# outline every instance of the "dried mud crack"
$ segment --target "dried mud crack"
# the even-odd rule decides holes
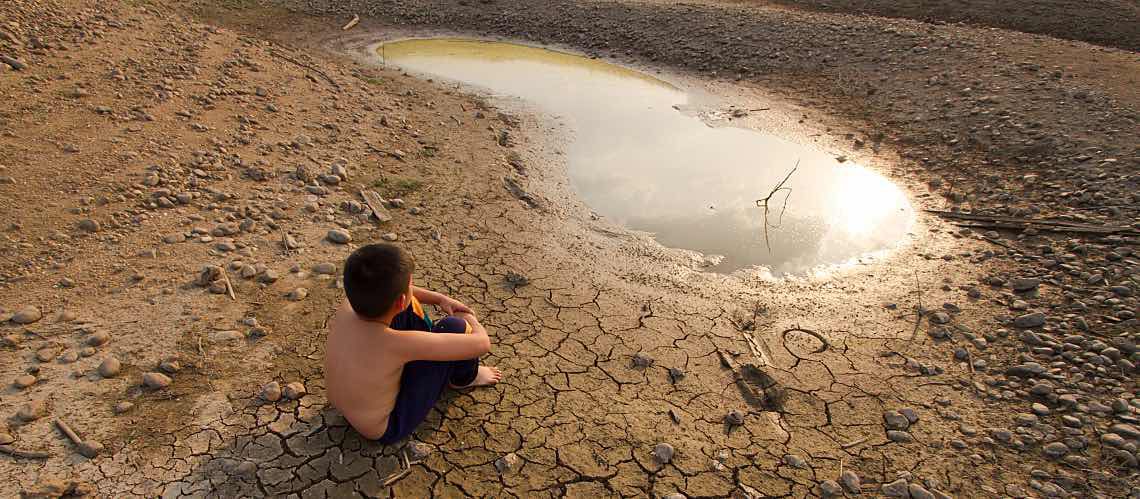
[[[1137,491],[1137,239],[1130,234],[1062,234],[1036,229],[1034,220],[1061,218],[1072,224],[1136,227],[1138,170],[1136,54],[967,27],[706,3],[510,2],[308,2],[291,12],[253,4],[11,0],[0,15],[0,231],[0,471],[6,496],[321,497],[793,497],[867,494],[900,497],[1125,497]],[[564,144],[542,116],[499,110],[485,100],[336,51],[354,38],[397,32],[392,24],[505,36],[618,55],[630,64],[655,64],[723,86],[764,89],[791,103],[791,119],[841,142],[909,188],[921,206],[1018,218],[1019,227],[962,228],[932,216],[896,255],[823,278],[773,282],[753,276],[704,274],[689,255],[597,219],[569,193],[559,154]],[[494,389],[449,394],[409,442],[385,447],[358,436],[326,402],[320,369],[326,319],[343,296],[338,284],[339,264],[354,246],[376,240],[398,241],[417,255],[418,284],[448,292],[477,308],[496,345],[490,360],[507,375]],[[352,32],[340,30],[354,13],[361,19]]]

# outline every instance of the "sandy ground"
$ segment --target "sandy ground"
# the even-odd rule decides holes
[[[1060,216],[1101,226],[1127,226],[1137,221],[1136,54],[1002,31],[720,4],[449,2],[337,2],[343,12],[374,13],[348,34],[338,31],[348,15],[325,18],[238,3],[15,1],[0,20],[0,54],[20,60],[0,71],[0,206],[6,222],[0,255],[0,378],[13,383],[0,391],[0,473],[10,477],[0,495],[385,497],[392,496],[746,497],[831,495],[1120,497],[1136,494],[1136,232],[1051,234],[1046,224],[1027,230],[963,229],[929,215],[897,253],[822,277],[775,282],[760,275],[701,273],[697,258],[593,217],[569,189],[562,159],[564,136],[543,116],[379,67],[360,47],[387,36],[446,31],[514,39],[604,55],[634,67],[660,69],[713,99],[772,103],[773,113],[736,123],[759,128],[791,125],[894,178],[923,209],[957,208],[1007,216]],[[320,366],[325,320],[341,297],[336,270],[354,245],[393,237],[418,256],[418,282],[471,303],[491,331],[496,349],[485,361],[503,367],[507,379],[494,389],[450,394],[409,442],[387,448],[361,439],[324,400]],[[361,188],[388,197],[389,222],[378,222],[362,204]],[[89,459],[56,428],[58,420],[104,449]],[[353,234],[350,244],[333,244],[325,235],[338,227]],[[274,398],[271,383],[287,386],[290,397]],[[329,14],[326,4],[293,6]]]

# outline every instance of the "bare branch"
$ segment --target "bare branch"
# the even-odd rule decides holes
[[[765,198],[756,201],[756,205],[763,208],[764,226],[764,237],[766,246],[769,252],[771,252],[769,237],[769,227],[779,227],[782,223],[782,217],[786,209],[786,205],[792,191],[784,185],[798,168],[799,164],[799,159],[796,164],[787,174],[769,193]],[[777,224],[770,224],[768,219],[769,211],[769,203],[776,194],[783,191],[786,191]]]

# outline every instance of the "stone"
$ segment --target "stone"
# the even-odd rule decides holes
[[[801,457],[797,455],[792,454],[788,454],[784,456],[784,461],[787,465],[792,467],[801,469],[807,467],[807,462]]]
[[[407,443],[408,456],[410,461],[415,462],[421,461],[429,456],[432,450],[432,446],[426,443],[412,440]]]
[[[113,412],[116,414],[122,414],[127,412],[134,408],[134,404],[128,401],[123,401],[116,404],[113,408]]]
[[[36,355],[37,360],[41,362],[48,362],[52,360],[56,355],[56,349],[53,347],[45,347],[37,350]]]
[[[667,464],[673,459],[675,452],[673,446],[667,443],[658,443],[653,450],[653,456],[656,462],[660,464]]]
[[[893,430],[889,430],[886,432],[889,440],[893,442],[900,443],[908,443],[913,442],[913,438],[911,434],[907,432],[903,431]]]
[[[1112,433],[1118,434],[1126,438],[1133,440],[1140,440],[1140,429],[1130,424],[1124,423],[1117,423],[1109,427],[1108,431]]]
[[[1014,319],[1014,326],[1023,329],[1027,329],[1039,327],[1044,325],[1046,321],[1046,317],[1045,314],[1038,312],[1022,315]]]
[[[899,479],[882,485],[881,491],[884,496],[891,497],[909,497],[909,485],[905,479]]]
[[[497,471],[501,474],[508,474],[516,470],[521,463],[521,459],[514,453],[510,453],[501,457],[494,462],[494,465]]]
[[[15,442],[15,438],[11,434],[4,432],[0,431],[0,445],[7,445]]]
[[[296,400],[301,398],[307,393],[306,388],[302,382],[292,382],[285,385],[282,391],[284,398],[291,400]]]
[[[39,419],[47,415],[48,409],[46,402],[42,400],[33,400],[24,405],[17,411],[16,416],[20,421],[29,422]]]
[[[179,372],[181,369],[181,365],[177,359],[165,359],[159,363],[158,368],[163,372],[167,374],[173,374]]]
[[[57,359],[58,362],[62,364],[70,364],[75,362],[79,359],[79,355],[77,351],[69,349],[61,353]]]
[[[30,374],[24,374],[16,377],[13,383],[14,386],[19,389],[25,389],[33,385],[37,382],[37,378]]]
[[[104,378],[112,378],[116,376],[121,372],[122,366],[121,362],[116,357],[106,357],[100,364],[97,369],[99,374]]]
[[[26,306],[17,310],[12,316],[10,320],[17,324],[30,324],[39,321],[42,317],[42,313],[38,307],[32,306]]]
[[[726,423],[730,426],[740,426],[744,424],[745,419],[745,415],[742,411],[736,410],[732,410],[728,413],[727,413],[724,419]]]
[[[911,424],[917,423],[919,419],[918,413],[912,408],[901,408],[898,412],[902,414],[908,421]]]
[[[381,237],[384,241],[393,242],[397,241],[399,238],[397,234],[392,232],[382,233]]]
[[[826,498],[831,497],[839,497],[843,496],[843,490],[839,483],[833,480],[825,480],[819,484],[822,496]]]
[[[209,334],[209,340],[213,343],[233,343],[245,339],[245,336],[242,332],[234,330],[226,330],[222,331],[216,331]]]
[[[845,470],[840,476],[840,482],[846,490],[852,493],[861,493],[861,480],[855,472],[851,470]]]
[[[96,220],[88,218],[88,219],[81,220],[78,224],[78,228],[84,232],[93,233],[97,232],[101,230],[101,224]]]
[[[260,274],[259,281],[263,283],[269,284],[275,282],[280,278],[277,272],[272,270],[267,269]]]
[[[1015,278],[1009,282],[1011,288],[1016,292],[1027,292],[1037,288],[1041,283],[1040,279],[1032,278]]]
[[[634,367],[641,368],[648,368],[654,364],[654,359],[650,356],[642,352],[632,355],[632,363]]]
[[[326,238],[331,242],[337,244],[349,244],[352,240],[351,233],[343,229],[333,229],[328,231]]]
[[[886,411],[883,415],[885,426],[888,430],[908,430],[911,421],[898,411]]]
[[[337,268],[336,264],[326,262],[315,264],[312,268],[313,273],[320,275],[335,275],[337,272]]]
[[[163,389],[169,386],[172,382],[171,378],[161,373],[155,372],[147,372],[142,375],[142,384],[148,388],[155,389]]]
[[[1043,451],[1047,457],[1054,459],[1058,459],[1068,454],[1070,450],[1068,446],[1061,442],[1053,442],[1043,446]]]
[[[265,402],[277,402],[282,396],[282,389],[279,383],[275,381],[272,381],[262,386],[260,396]]]
[[[105,331],[100,330],[94,332],[86,338],[85,343],[90,346],[94,347],[98,347],[103,345],[110,341],[110,334]]]
[[[937,311],[932,313],[929,317],[929,321],[934,324],[945,324],[950,323],[951,317],[948,313],[941,311]]]
[[[909,494],[912,499],[935,499],[935,495],[922,486],[915,483],[909,484],[908,490]]]
[[[306,288],[302,287],[298,287],[287,294],[287,298],[292,301],[302,301],[308,296],[309,292]]]

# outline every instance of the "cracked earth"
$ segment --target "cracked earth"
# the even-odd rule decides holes
[[[922,496],[1124,496],[1135,493],[1135,441],[1139,436],[1109,424],[1129,424],[1136,410],[1135,372],[1094,362],[1084,371],[1097,387],[1079,392],[1081,408],[1123,399],[1109,411],[1067,409],[1063,391],[1047,399],[1028,378],[1004,378],[1005,368],[1047,354],[1023,347],[1024,331],[1009,316],[1014,298],[1043,310],[1071,289],[1045,285],[1014,296],[1001,276],[1025,274],[1035,260],[926,215],[898,251],[820,276],[777,280],[757,274],[703,273],[700,258],[598,219],[575,198],[564,172],[562,136],[546,117],[382,67],[364,57],[298,39],[328,39],[341,23],[272,10],[252,14],[284,18],[295,33],[249,28],[247,17],[221,15],[225,2],[207,3],[207,14],[162,2],[13,1],[0,26],[5,49],[27,66],[0,71],[0,154],[5,238],[0,259],[0,378],[14,381],[0,392],[0,446],[39,455],[0,454],[1,496],[323,497],[790,497],[871,494]],[[495,345],[485,362],[503,368],[505,380],[492,389],[449,393],[408,441],[386,447],[359,437],[326,401],[320,368],[326,320],[343,297],[337,274],[343,259],[359,244],[393,237],[417,257],[417,285],[450,294],[476,308]],[[904,186],[920,208],[946,208],[922,165],[885,149],[853,153]],[[844,136],[823,113],[777,101],[773,113],[818,135]],[[1073,433],[1025,411],[1037,399],[1089,430]],[[84,457],[55,423],[66,421],[84,440],[103,444],[98,456]],[[358,193],[370,189],[387,199],[390,221],[378,222]],[[1126,340],[1137,331],[1126,318],[1093,326]],[[1116,280],[1135,290],[1135,263],[1126,251]],[[1059,432],[1079,459],[1060,460],[1044,443],[1060,441]],[[398,31],[364,21],[358,40]],[[333,244],[325,235],[337,227],[351,233],[350,244]],[[266,397],[264,385],[286,385],[285,397]],[[224,276],[201,278],[204,266],[221,266]],[[1122,293],[1114,314],[1136,305]]]

